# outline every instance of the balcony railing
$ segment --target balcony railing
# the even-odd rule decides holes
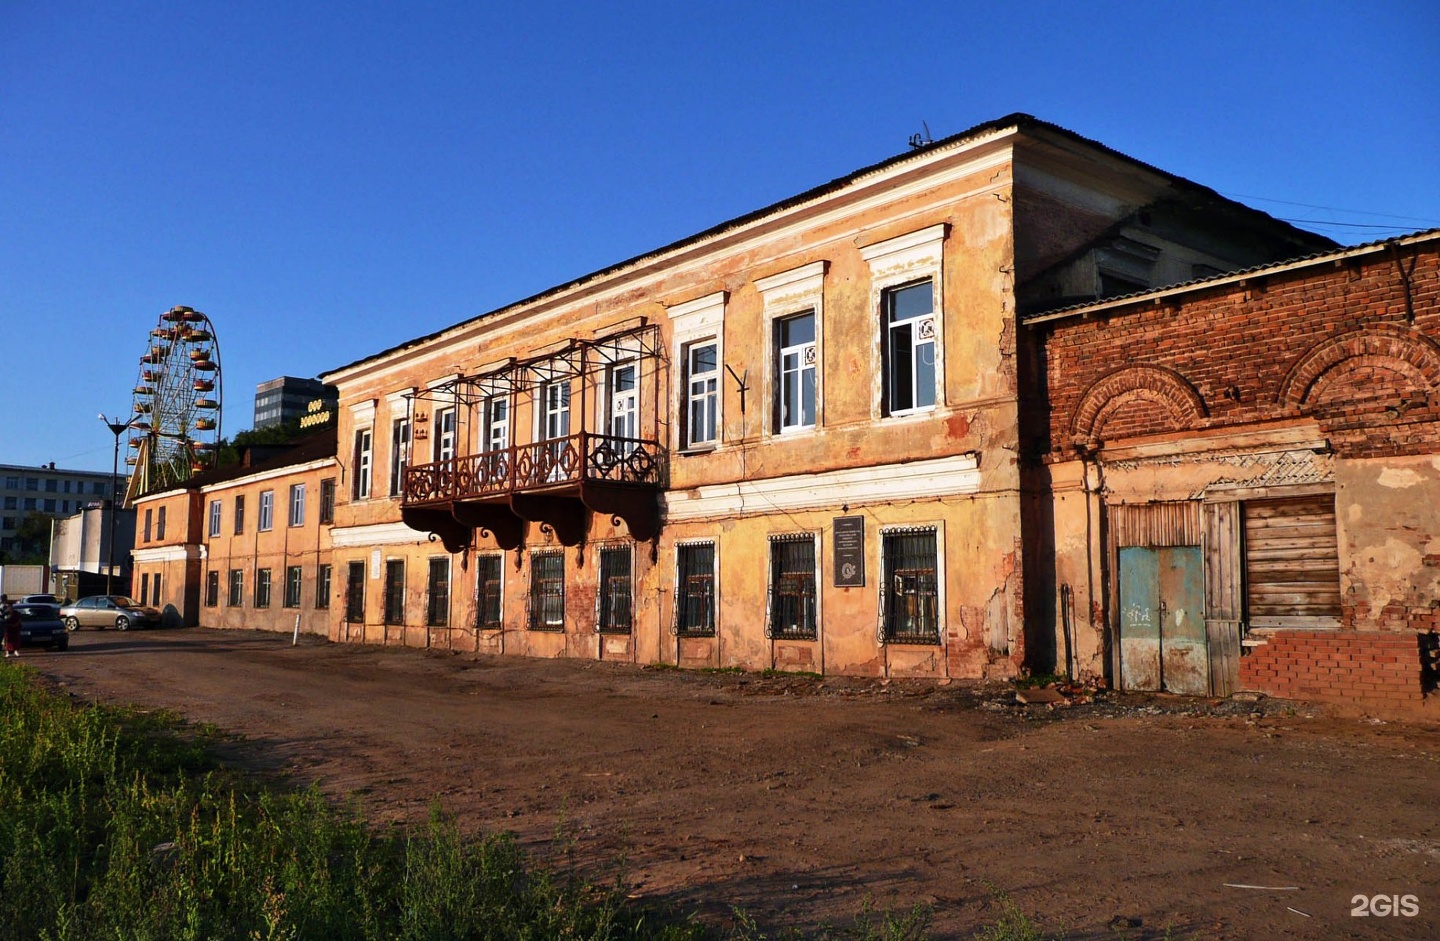
[[[578,486],[581,482],[660,486],[664,479],[664,452],[658,442],[583,432],[565,437],[511,446],[504,449],[406,468],[402,500],[407,506],[500,497],[513,493]]]

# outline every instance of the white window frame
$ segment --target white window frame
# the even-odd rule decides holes
[[[608,367],[605,374],[606,404],[606,435],[614,438],[635,440],[639,438],[640,418],[640,364],[638,360],[632,359],[614,363]],[[617,377],[628,371],[632,379],[629,390],[617,390]]]
[[[373,450],[373,428],[366,427],[356,429],[355,485],[354,495],[357,500],[368,500],[371,494]]]
[[[391,428],[391,449],[389,495],[393,497],[400,496],[403,490],[403,481],[407,466],[411,434],[411,426],[409,416],[392,419]]]
[[[273,490],[260,491],[257,526],[257,532],[271,531],[273,527],[273,512],[274,494]]]
[[[671,307],[668,311],[672,324],[672,363],[677,364],[681,373],[674,385],[673,413],[679,419],[673,422],[675,430],[674,448],[678,451],[707,451],[723,447],[724,431],[724,391],[722,377],[724,366],[724,321],[728,292],[722,291]],[[714,398],[715,410],[713,437],[702,441],[689,441],[691,394],[689,368],[691,348],[699,348],[711,343],[715,345],[716,361]]]
[[[452,406],[434,409],[432,426],[433,442],[433,461],[440,462],[452,460],[457,456],[457,431],[458,409]]]
[[[865,247],[859,250],[871,271],[871,304],[874,332],[873,354],[872,417],[877,418],[927,414],[945,405],[945,364],[943,255],[949,224],[943,223]],[[889,408],[887,392],[888,379],[887,356],[889,323],[886,302],[888,291],[928,279],[931,283],[932,312],[929,318],[916,318],[915,331],[928,331],[934,344],[935,391],[933,404],[896,409]]]
[[[766,431],[771,434],[792,434],[808,432],[823,424],[823,369],[824,277],[829,263],[819,261],[756,280],[755,284],[762,297],[764,332],[767,351],[765,373],[765,396],[767,404]],[[815,413],[813,423],[784,424],[781,417],[784,390],[783,357],[786,351],[779,348],[779,322],[808,312],[814,317],[814,338],[811,363],[815,378]],[[804,344],[793,349],[802,356],[802,371],[804,367]]]
[[[292,527],[303,526],[305,517],[306,486],[303,482],[290,485],[289,516],[288,524]]]
[[[222,515],[222,501],[219,499],[213,499],[209,501],[208,510],[208,536],[212,538],[217,538],[221,535]]]
[[[511,441],[511,401],[508,395],[486,397],[484,406],[485,412],[485,440],[483,450],[487,453],[503,451],[509,448]],[[504,413],[497,416],[497,411]]]

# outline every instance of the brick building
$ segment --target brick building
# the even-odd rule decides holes
[[[1044,389],[1034,388],[1035,434],[1027,464],[1027,515],[1040,542],[1032,556],[1030,611],[1062,670],[1110,677],[1123,687],[1220,694],[1247,688],[1286,697],[1398,706],[1421,703],[1440,605],[1440,256],[1440,234],[1433,231],[1027,318],[1031,358]]]

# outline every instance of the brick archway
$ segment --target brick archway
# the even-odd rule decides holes
[[[1428,387],[1432,392],[1440,388],[1440,348],[1432,341],[1400,325],[1377,324],[1320,342],[1313,347],[1293,365],[1280,385],[1276,399],[1278,405],[1291,412],[1304,412],[1333,378],[1356,367],[1375,366],[1409,377],[1418,386]]]
[[[1123,367],[1097,380],[1083,395],[1072,423],[1072,436],[1076,442],[1091,443],[1095,442],[1108,421],[1123,411],[1144,404],[1156,406],[1166,415],[1167,428],[1155,430],[1176,430],[1193,426],[1208,417],[1208,410],[1198,391],[1181,375],[1171,370],[1152,366]]]

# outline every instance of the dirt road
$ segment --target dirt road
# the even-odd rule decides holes
[[[471,659],[410,649],[343,646],[262,633],[183,630],[121,634],[80,631],[66,653],[28,652],[24,660],[81,697],[170,709],[247,737],[232,757],[360,800],[377,819],[419,819],[435,800],[469,827],[511,831],[544,855],[558,829],[582,864],[600,866],[623,856],[634,894],[721,918],[735,905],[772,927],[844,921],[869,897],[880,907],[933,906],[935,937],[965,937],[997,917],[996,890],[1069,938],[1350,938],[1440,938],[1440,735],[1431,727],[1326,717],[1304,707],[1111,697],[1066,709],[1017,705],[1005,688],[687,673],[572,660]],[[1354,916],[1357,897],[1413,895],[1418,914]]]

